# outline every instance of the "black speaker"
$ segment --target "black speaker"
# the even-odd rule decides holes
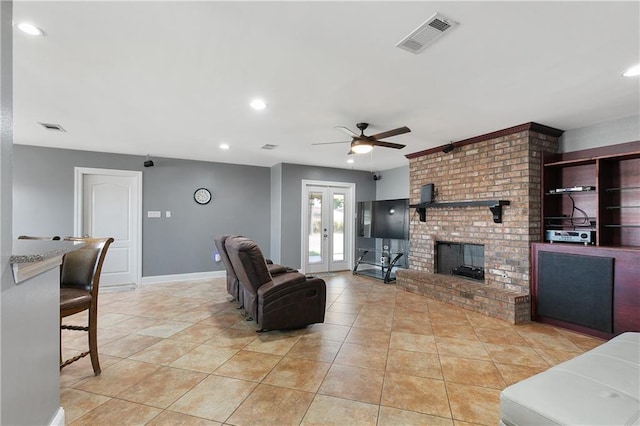
[[[538,270],[539,274],[537,286],[536,305],[537,315],[579,325],[608,333],[613,333],[614,258],[594,256],[567,254],[541,251],[538,256]]]
[[[429,204],[433,202],[434,196],[434,185],[433,183],[429,183],[422,186],[421,191],[420,204]]]

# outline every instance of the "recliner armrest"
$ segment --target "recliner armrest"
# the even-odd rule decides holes
[[[289,272],[287,267],[283,266],[284,265],[271,264],[267,263],[267,267],[269,271],[269,273],[273,276],[282,274],[286,272]]]
[[[264,291],[260,296],[261,303],[268,309],[267,306],[273,306],[272,303],[278,304],[277,300],[283,300],[292,296],[295,298],[299,297],[294,295],[303,293],[309,295],[309,292],[317,292],[322,294],[323,308],[324,310],[324,302],[326,295],[326,285],[323,279],[317,278],[306,278],[303,280],[292,280],[279,284],[271,286],[267,284],[261,287],[260,291],[265,286]]]
[[[307,281],[306,277],[302,274],[297,272],[289,272],[272,277],[271,281],[263,285],[258,289],[257,294],[261,297],[267,297],[276,292],[282,291],[286,291],[287,288],[303,283]]]

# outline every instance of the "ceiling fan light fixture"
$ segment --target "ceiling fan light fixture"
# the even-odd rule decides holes
[[[352,151],[357,154],[365,154],[371,152],[373,149],[373,145],[371,145],[367,143],[361,143],[359,144],[354,144],[351,148]]]

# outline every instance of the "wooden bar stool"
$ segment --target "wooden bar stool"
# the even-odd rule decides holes
[[[68,237],[65,241],[80,241],[86,244],[83,248],[65,254],[62,261],[60,277],[60,320],[61,328],[60,351],[60,369],[90,354],[94,374],[98,375],[102,372],[99,363],[97,345],[97,318],[98,294],[100,277],[103,264],[108,248],[114,240],[113,238],[84,238]],[[88,332],[88,344],[89,350],[63,362],[62,357],[62,333],[64,329]],[[76,314],[88,309],[88,326],[61,325],[63,318]]]

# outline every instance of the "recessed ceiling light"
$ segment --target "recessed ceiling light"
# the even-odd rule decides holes
[[[255,110],[262,110],[266,108],[266,104],[263,100],[259,99],[255,99],[251,101],[250,106]]]
[[[227,150],[230,149],[230,145],[226,144],[227,143],[223,143],[219,145],[219,148],[223,150]]]
[[[27,34],[37,36],[41,36],[44,34],[42,30],[30,23],[26,22],[22,22],[17,25],[18,29]]]
[[[347,160],[347,163],[351,163],[349,164],[355,163],[355,160],[351,158]]]
[[[622,75],[626,77],[632,77],[640,75],[640,64],[635,65],[626,70]]]

